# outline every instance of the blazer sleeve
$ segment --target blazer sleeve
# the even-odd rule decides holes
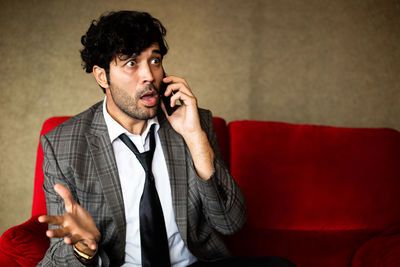
[[[206,131],[209,141],[214,151],[214,172],[209,180],[204,180],[198,177],[197,182],[203,209],[203,214],[210,225],[219,232],[226,235],[233,234],[241,229],[245,222],[246,218],[246,208],[245,199],[241,190],[232,177],[223,160],[217,143],[217,138],[213,128],[212,115],[210,111],[201,110],[200,114],[201,122],[204,131]]]
[[[55,155],[53,147],[45,135],[41,137],[41,142],[44,153],[43,172],[44,170],[44,181],[43,188],[46,199],[47,213],[50,215],[61,215],[66,213],[63,199],[54,191],[54,185],[58,183],[62,184],[69,189],[75,199],[76,199],[75,188],[65,177],[58,164]],[[85,266],[74,256],[72,246],[64,243],[63,238],[50,238],[50,246],[41,262],[40,262],[38,266]],[[49,229],[57,228],[59,226],[53,226],[49,225]]]

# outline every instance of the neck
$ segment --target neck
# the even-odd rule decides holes
[[[110,102],[108,98],[107,99],[106,108],[109,115],[123,127],[129,132],[136,135],[141,135],[144,131],[146,128],[147,124],[147,120],[141,120],[135,119],[126,114],[114,105],[110,104]]]

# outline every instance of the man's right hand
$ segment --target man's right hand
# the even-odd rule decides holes
[[[74,244],[81,247],[86,246],[95,253],[97,249],[97,243],[99,242],[101,235],[96,226],[91,215],[74,200],[69,190],[64,186],[60,184],[56,184],[53,189],[60,195],[64,202],[66,213],[59,216],[43,215],[38,218],[39,222],[43,223],[47,223],[51,225],[58,225],[62,228],[47,230],[46,235],[51,238],[57,237],[58,238],[64,238],[64,242],[71,245]]]

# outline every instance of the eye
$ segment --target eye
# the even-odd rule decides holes
[[[159,58],[154,58],[151,60],[151,64],[155,65],[159,65],[161,63],[161,59]]]
[[[130,67],[134,67],[136,65],[136,61],[135,60],[131,60],[127,62],[126,65]]]

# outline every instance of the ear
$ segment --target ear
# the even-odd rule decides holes
[[[94,65],[93,68],[93,74],[98,84],[103,88],[108,88],[109,86],[107,78],[105,69],[102,68],[96,65]]]

